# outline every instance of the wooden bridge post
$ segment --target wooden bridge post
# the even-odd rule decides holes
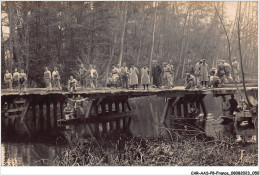
[[[53,104],[53,108],[54,122],[54,128],[57,128],[57,115],[58,117],[57,110],[57,102],[54,98]]]
[[[51,124],[50,109],[50,102],[49,98],[47,98],[46,103],[46,109],[47,123],[47,127],[48,133],[51,129]]]
[[[119,113],[119,102],[117,98],[115,101],[115,112],[118,113]],[[116,120],[116,129],[119,130],[120,130],[120,120]]]
[[[65,118],[63,117],[64,115],[63,116],[64,106],[64,101],[62,100],[59,101],[60,105],[60,119],[61,119]]]
[[[37,120],[36,111],[37,101],[34,99],[31,106],[32,107],[33,119],[33,123],[37,129],[36,124],[37,123],[36,120]]]
[[[102,109],[101,113],[104,119],[104,115],[106,114],[106,104],[103,102],[101,102],[101,111]],[[102,123],[103,133],[105,134],[107,131],[107,123],[105,122]]]
[[[207,111],[203,100],[201,100],[201,105],[204,116],[205,118],[207,115]]]
[[[43,108],[43,103],[41,100],[39,103],[39,117],[40,131],[43,131],[44,129],[44,123]]]
[[[177,118],[181,117],[182,113],[181,115],[181,103],[179,101],[177,104]]]
[[[183,103],[184,115],[183,113],[184,118],[188,118],[188,99],[186,98],[184,98]]]
[[[127,129],[127,117],[123,117],[123,129]],[[126,112],[125,105],[125,100],[123,100],[121,101],[122,107],[122,112]]]
[[[111,111],[113,111],[112,106],[113,101],[112,103],[112,101],[108,101],[108,109],[110,114],[114,113]],[[111,131],[113,131],[114,127],[114,122],[112,121],[109,122],[110,130]]]
[[[200,101],[197,100],[195,103],[196,104],[196,108],[200,111],[198,112],[201,113]]]
[[[95,100],[93,104],[94,112],[95,116],[98,116],[98,107],[97,100]],[[99,123],[94,123],[95,132],[98,137],[100,134],[99,127]]]

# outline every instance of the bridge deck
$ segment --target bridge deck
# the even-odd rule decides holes
[[[212,94],[217,96],[224,95],[237,94],[238,92],[237,88],[235,87],[216,88],[198,89],[186,89],[182,86],[177,86],[171,89],[158,89],[152,88],[148,90],[144,90],[140,88],[138,90],[126,89],[118,89],[106,88],[93,90],[91,89],[79,89],[75,92],[71,93],[72,92],[66,92],[58,90],[47,91],[47,89],[43,88],[29,88],[25,91],[23,91],[20,93],[17,91],[10,91],[2,89],[1,95],[2,97],[15,96],[19,96],[42,95],[76,95],[80,95],[88,97],[111,96],[128,96],[133,97],[144,96],[148,96],[153,95],[170,97],[173,96],[180,96],[192,94],[194,95],[199,94]],[[258,86],[250,86],[252,87],[247,87],[247,92],[250,92],[256,94],[258,93]],[[239,91],[243,91],[243,87],[239,87]]]

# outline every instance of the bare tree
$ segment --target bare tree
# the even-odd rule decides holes
[[[119,60],[118,64],[121,66],[123,54],[124,46],[125,31],[126,27],[127,15],[127,3],[125,3],[125,7],[124,16],[123,25],[121,37],[120,42],[120,51]]]

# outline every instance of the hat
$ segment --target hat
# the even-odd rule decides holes
[[[167,65],[167,62],[163,62],[163,65]]]
[[[201,62],[203,62],[203,60],[198,61]]]
[[[202,59],[202,61],[205,61],[205,59]]]

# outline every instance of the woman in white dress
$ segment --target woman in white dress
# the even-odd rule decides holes
[[[149,77],[150,72],[148,68],[145,66],[141,69],[141,83],[143,86],[145,91],[145,88],[146,86],[148,91],[148,87],[150,83],[150,75]]]
[[[130,86],[131,84],[134,90],[135,86],[137,90],[138,80],[138,76],[139,72],[137,68],[132,65],[130,69]]]

